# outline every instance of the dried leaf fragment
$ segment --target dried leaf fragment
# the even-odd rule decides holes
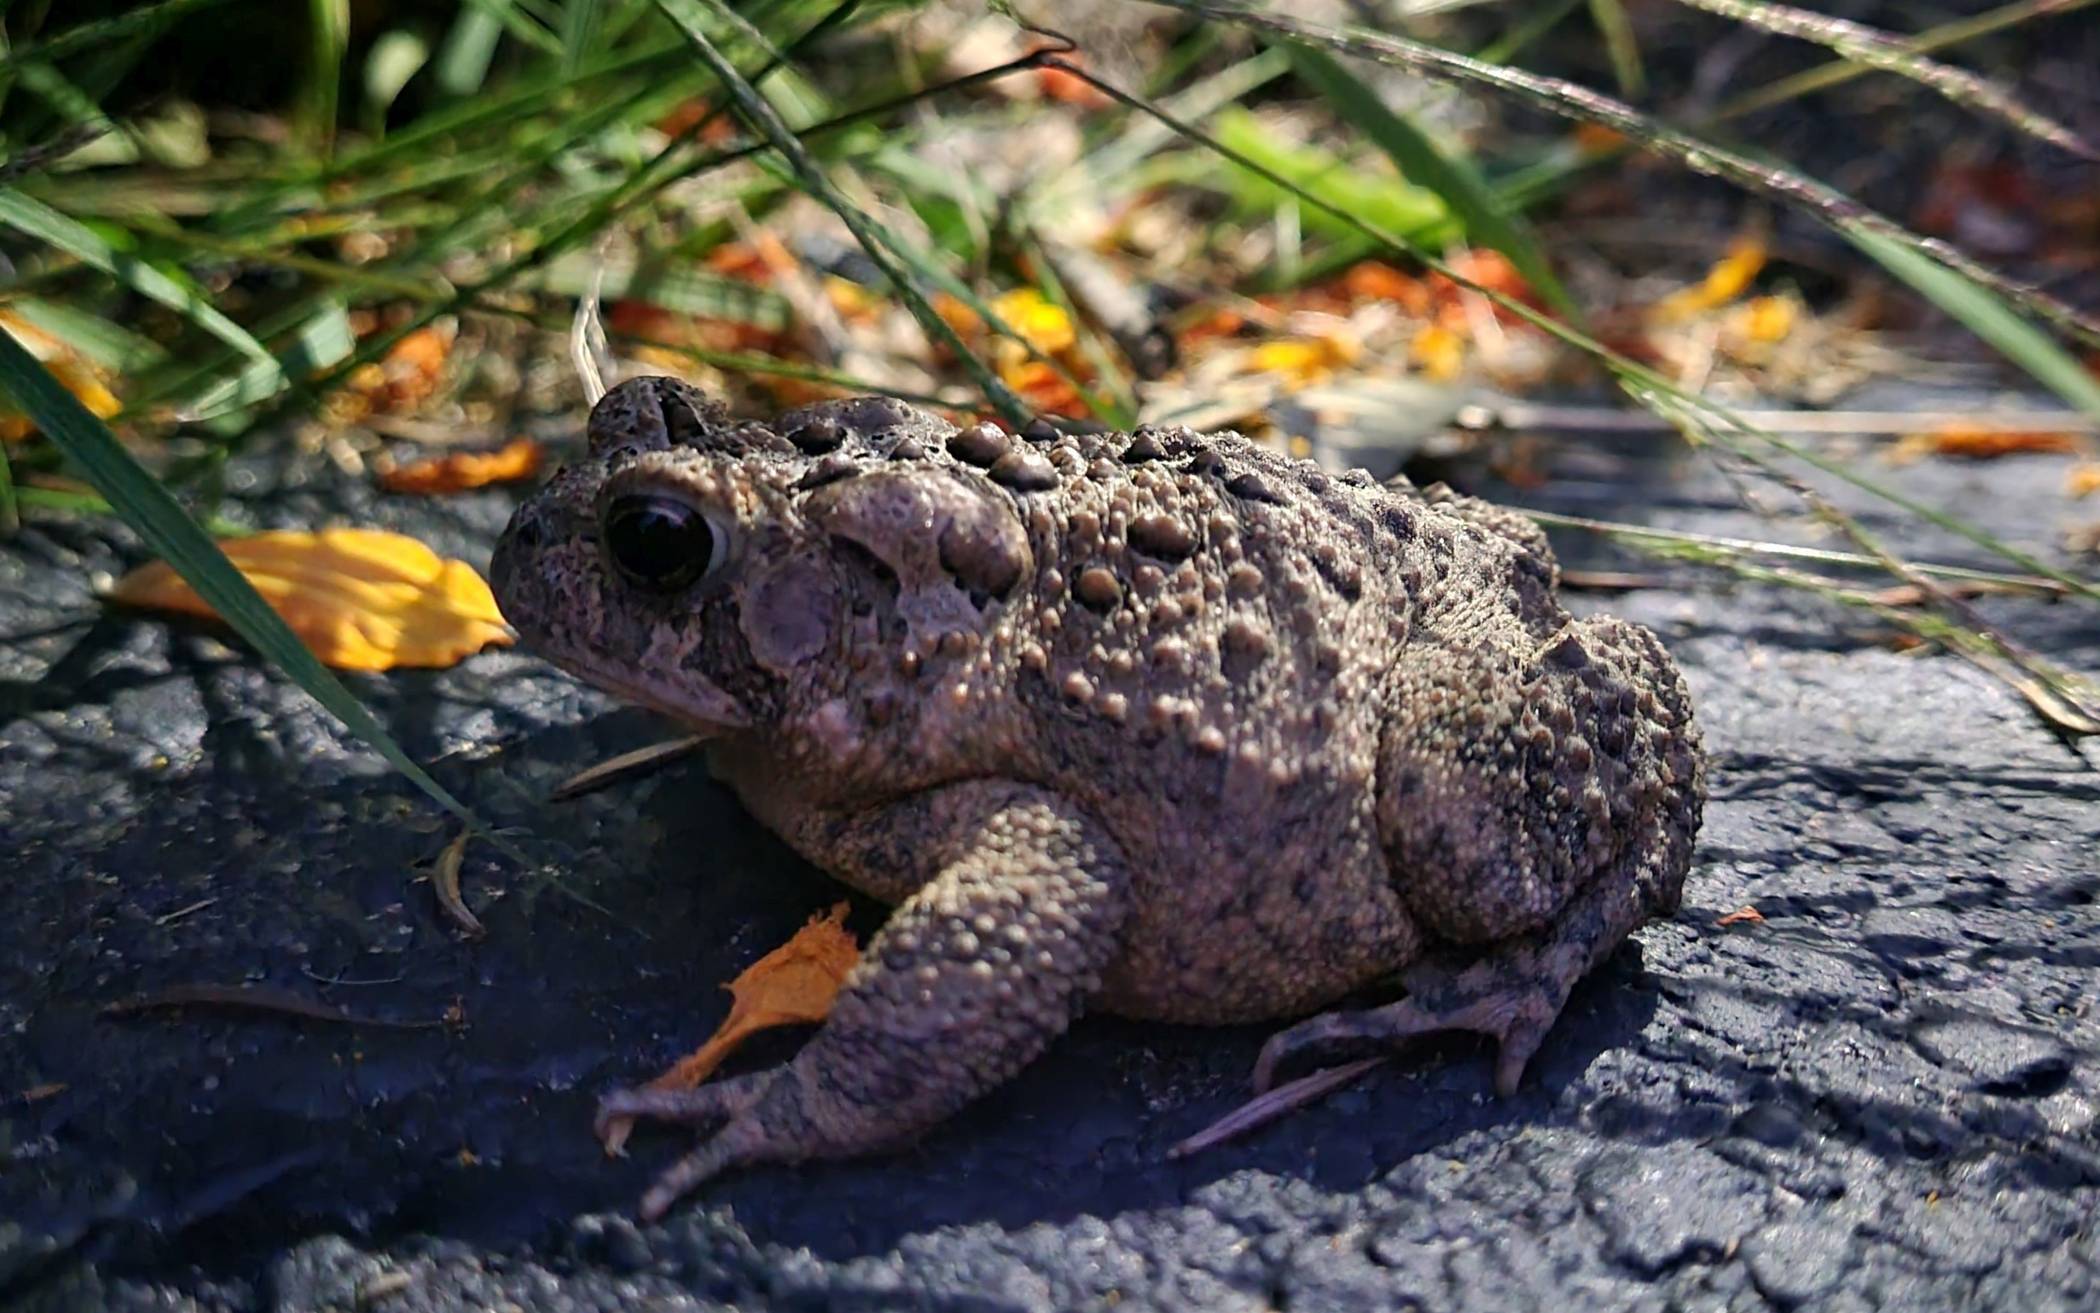
[[[122,405],[105,384],[103,372],[70,344],[38,328],[14,314],[0,310],[0,331],[5,331],[33,355],[94,415],[106,419],[121,411]],[[8,407],[0,406],[0,441],[22,441],[37,430],[33,421]]]
[[[470,490],[496,483],[521,480],[535,476],[542,466],[543,450],[536,440],[520,437],[495,450],[453,452],[381,470],[377,483],[388,492],[418,495],[440,495]]]
[[[701,1083],[749,1036],[761,1030],[786,1025],[814,1023],[825,1019],[846,977],[860,956],[858,942],[842,925],[849,905],[840,901],[827,912],[812,917],[787,943],[767,954],[726,986],[734,998],[729,1015],[701,1047],[646,1085],[649,1090],[690,1089]],[[609,1156],[620,1153],[632,1128],[632,1119],[618,1119],[609,1125],[603,1142]]]
[[[2067,475],[2067,494],[2074,499],[2082,498],[2100,490],[2100,461],[2087,460],[2080,463],[2072,468]]]
[[[1711,267],[1701,282],[1672,294],[1656,305],[1653,313],[1656,318],[1666,322],[1681,321],[1725,305],[1746,291],[1767,261],[1767,247],[1762,237],[1753,235],[1736,238],[1722,258]]]
[[[1996,429],[1971,425],[1951,425],[1934,431],[1906,435],[1888,454],[1891,461],[1902,463],[1924,456],[1939,456],[1975,460],[1988,460],[2014,454],[2077,454],[2087,449],[2086,440],[2077,434],[2067,432]]]
[[[1717,919],[1714,924],[1720,928],[1743,923],[1760,924],[1767,920],[1753,905],[1746,905]]]
[[[381,530],[336,529],[317,531],[273,531],[220,541],[219,546],[262,596],[327,665],[343,670],[382,671],[398,667],[447,667],[490,644],[507,645],[514,640],[484,579],[464,561],[441,558],[416,539]],[[108,599],[124,605],[211,618],[214,612],[166,562],[153,562],[127,573],[112,589]]]

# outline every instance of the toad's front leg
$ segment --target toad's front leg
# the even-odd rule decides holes
[[[637,1114],[716,1126],[703,1143],[662,1177],[641,1202],[644,1217],[659,1217],[680,1196],[719,1171],[736,1165],[848,1156],[905,1142],[1013,1076],[1071,1024],[1115,951],[1128,893],[1123,857],[1094,823],[1064,799],[1030,786],[975,781],[912,800],[863,825],[892,831],[939,864],[929,880],[901,904],[853,969],[820,1031],[781,1069],[683,1091],[628,1091],[603,1102],[599,1121]]]

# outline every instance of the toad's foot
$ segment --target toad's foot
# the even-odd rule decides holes
[[[1575,982],[1601,962],[1647,914],[1646,896],[1636,881],[1608,880],[1578,895],[1561,913],[1554,928],[1466,953],[1455,949],[1417,963],[1401,973],[1408,996],[1392,1004],[1363,1011],[1326,1013],[1279,1032],[1266,1043],[1257,1061],[1252,1081],[1257,1091],[1267,1091],[1281,1065],[1311,1051],[1340,1045],[1391,1044],[1442,1031],[1471,1031],[1495,1037],[1499,1044],[1494,1086],[1503,1098],[1514,1094],[1527,1065],[1562,1010]]]
[[[1061,798],[1024,786],[985,781],[948,787],[901,804],[868,824],[893,825],[901,842],[884,851],[936,854],[937,872],[903,903],[862,955],[816,1036],[783,1068],[684,1090],[637,1090],[613,1095],[600,1106],[600,1134],[620,1116],[663,1118],[709,1127],[701,1145],[667,1172],[640,1202],[644,1219],[659,1218],[684,1194],[723,1170],[740,1165],[844,1157],[903,1144],[1011,1077],[1068,1027],[1116,948],[1127,888],[1121,857],[1096,827]]]

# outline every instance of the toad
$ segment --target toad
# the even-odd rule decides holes
[[[1231,435],[1149,426],[1129,435],[960,427],[898,401],[867,396],[741,422],[683,382],[644,377],[608,392],[588,418],[588,451],[519,508],[496,549],[491,575],[503,611],[529,646],[572,673],[708,736],[710,766],[755,816],[813,864],[896,909],[866,948],[817,1034],[784,1066],[683,1091],[631,1091],[606,1098],[600,1119],[637,1115],[694,1124],[705,1136],[644,1198],[652,1217],[709,1176],[738,1165],[852,1155],[905,1143],[1017,1074],[1088,1009],[1188,1024],[1293,1019],[1261,1051],[1254,1082],[1311,1053],[1460,1029],[1495,1038],[1495,1087],[1511,1093],[1576,983],[1646,919],[1676,910],[1704,800],[1704,759],[1684,681],[1653,634],[1616,618],[1572,619],[1557,600],[1558,567],[1541,530],[1520,515],[1449,491],[1328,473]],[[1405,988],[1397,1001],[1350,1012],[1320,1010],[1388,979]]]

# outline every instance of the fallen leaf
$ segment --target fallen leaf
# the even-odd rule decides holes
[[[1670,295],[1654,306],[1653,317],[1663,321],[1680,321],[1717,308],[1733,300],[1747,290],[1767,260],[1767,248],[1762,236],[1749,235],[1736,238],[1723,257],[1711,267],[1701,282]]]
[[[1536,311],[1545,310],[1544,302],[1510,260],[1498,250],[1481,248],[1457,252],[1447,262],[1453,271],[1479,286]],[[1434,274],[1426,281],[1438,310],[1438,321],[1458,332],[1469,331],[1469,319],[1466,298],[1477,293],[1441,274]],[[1492,305],[1492,313],[1498,322],[1513,328],[1536,329],[1519,315],[1499,305]]]
[[[533,439],[520,437],[493,451],[455,451],[379,471],[378,484],[388,492],[418,495],[440,495],[469,490],[491,484],[531,478],[540,471],[543,455],[541,445]]]
[[[433,324],[411,331],[389,347],[380,360],[358,367],[347,376],[344,387],[331,394],[325,406],[327,419],[339,424],[355,423],[373,414],[410,412],[437,392],[457,332],[452,327]],[[358,315],[352,319],[353,329],[361,336],[379,326],[378,318]]]
[[[1280,373],[1298,386],[1308,385],[1326,378],[1337,368],[1353,363],[1362,356],[1362,345],[1348,334],[1337,331],[1307,337],[1276,340],[1257,345],[1248,353],[1246,364],[1248,373]]]
[[[1032,287],[1023,287],[999,295],[990,303],[994,314],[1037,351],[1045,355],[1054,355],[1072,348],[1076,340],[1073,324],[1065,310]]]
[[[2069,471],[2067,478],[2067,494],[2073,498],[2082,498],[2100,490],[2100,461],[2087,460],[2076,465]]]
[[[1409,357],[1428,378],[1445,382],[1457,379],[1464,369],[1466,342],[1460,334],[1440,324],[1425,324],[1415,335],[1409,347]]]
[[[1395,302],[1412,315],[1425,316],[1433,309],[1430,289],[1422,280],[1379,260],[1366,260],[1351,266],[1339,279],[1340,287],[1353,300],[1374,300]]]
[[[712,1036],[697,1050],[645,1086],[652,1090],[692,1089],[702,1082],[750,1035],[772,1027],[820,1022],[828,1013],[846,977],[859,958],[859,945],[842,924],[849,905],[841,901],[825,913],[813,916],[788,942],[760,959],[727,986],[734,999],[729,1014]],[[603,1144],[609,1155],[620,1153],[632,1128],[632,1119],[618,1119],[608,1125]]]
[[[1741,923],[1763,923],[1766,919],[1754,906],[1746,905],[1734,911],[1724,915],[1715,920],[1715,925],[1724,927]]]
[[[24,1103],[34,1103],[54,1097],[65,1092],[70,1087],[65,1082],[49,1082],[30,1087],[19,1092],[17,1098]]]
[[[1036,70],[1038,87],[1044,98],[1084,109],[1102,108],[1114,103],[1113,99],[1101,91],[1085,78],[1065,69],[1056,67],[1041,67]],[[1077,66],[1082,62],[1076,51],[1060,56],[1064,61]]]
[[[1798,305],[1789,298],[1778,296],[1763,296],[1754,298],[1744,305],[1730,325],[1750,342],[1773,343],[1784,339],[1792,329],[1797,319]]]
[[[16,315],[0,310],[0,327],[37,358],[84,407],[99,418],[110,418],[122,409],[121,403],[105,384],[102,373],[68,343],[35,327]],[[36,431],[36,425],[26,416],[0,404],[0,441],[21,441]]]
[[[1987,460],[2015,454],[2079,454],[2087,449],[2087,441],[2077,434],[2064,432],[2004,430],[1970,426],[1949,426],[1936,431],[1908,434],[1889,451],[1890,461],[1902,463],[1926,456],[1939,456],[1975,460]]]
[[[316,532],[274,531],[220,541],[219,546],[270,605],[328,666],[374,672],[397,667],[447,667],[491,644],[508,645],[514,640],[484,579],[465,562],[441,558],[417,540],[380,530],[336,529]],[[111,590],[109,600],[128,606],[214,618],[211,608],[164,562],[153,562],[127,573]]]

